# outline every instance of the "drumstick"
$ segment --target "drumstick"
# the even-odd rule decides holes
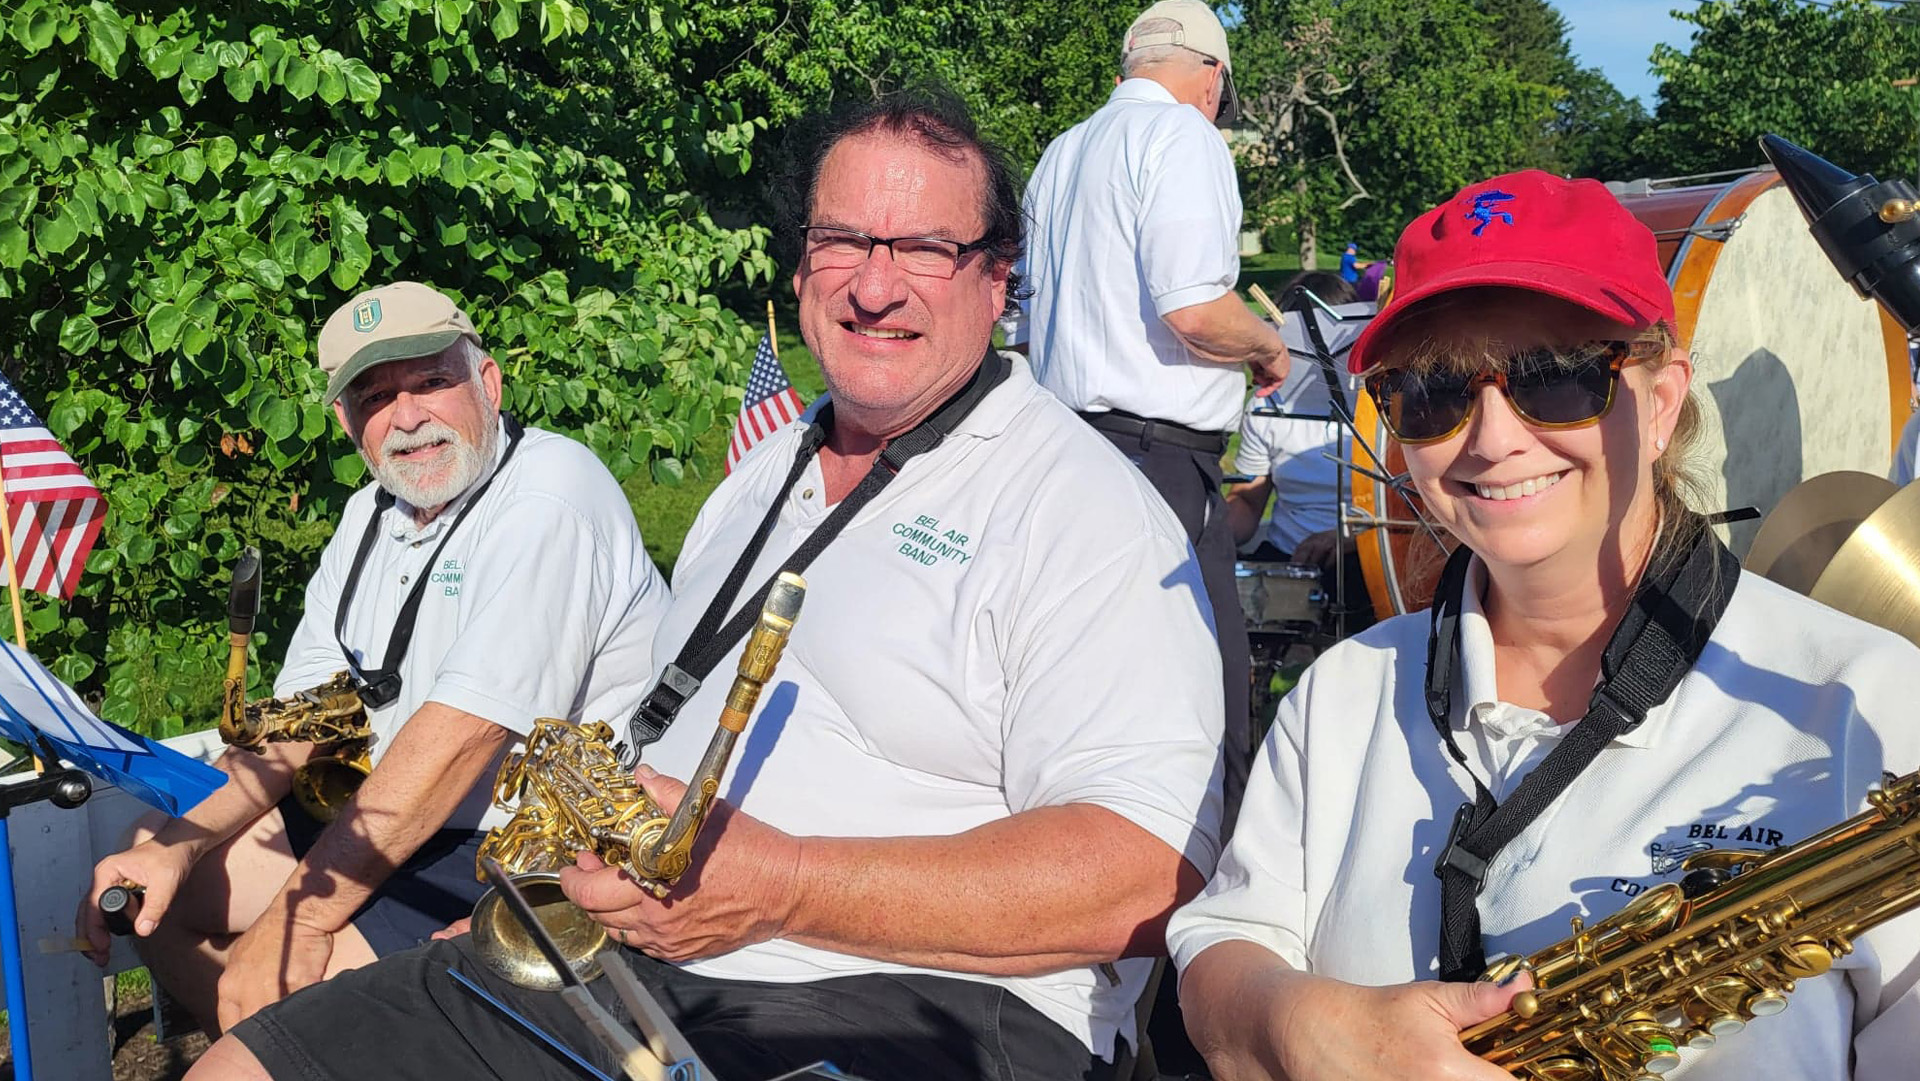
[[[1265,310],[1270,319],[1277,325],[1284,324],[1284,315],[1265,292],[1258,283],[1249,285],[1248,295]]]
[[[43,955],[59,954],[69,952],[89,952],[94,948],[88,939],[79,937],[46,937],[38,940],[38,951]]]

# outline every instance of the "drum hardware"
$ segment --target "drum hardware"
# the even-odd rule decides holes
[[[1336,423],[1338,418],[1331,414],[1298,413],[1277,409],[1255,407],[1249,410],[1249,414],[1256,417],[1297,420],[1325,423]]]
[[[1431,525],[1423,519],[1400,519],[1388,517],[1380,517],[1351,506],[1343,509],[1341,520],[1343,526],[1351,525],[1358,526],[1364,530],[1378,528],[1407,531],[1422,528],[1432,529]]]
[[[1719,243],[1726,243],[1744,222],[1746,217],[1744,213],[1719,223],[1703,226],[1695,226],[1677,230],[1664,230],[1655,232],[1656,238],[1662,240],[1681,238],[1697,238]]]
[[[1444,551],[1445,545],[1437,528],[1426,518],[1418,502],[1406,497],[1412,493],[1403,473],[1397,476],[1388,461],[1361,433],[1347,390],[1343,387],[1343,375],[1326,342],[1318,319],[1311,317],[1315,308],[1337,323],[1369,318],[1373,316],[1347,316],[1338,312],[1306,288],[1296,285],[1287,291],[1284,308],[1275,304],[1257,284],[1247,292],[1277,326],[1284,322],[1286,310],[1298,313],[1313,351],[1313,358],[1327,387],[1329,402],[1334,414],[1330,421],[1338,424],[1351,444],[1362,449],[1373,468],[1364,468],[1331,453],[1329,457],[1373,479],[1400,494],[1418,526]],[[1343,541],[1357,540],[1349,525],[1347,492],[1348,478],[1346,470],[1336,470],[1336,505],[1342,508],[1340,528]],[[1335,561],[1337,595],[1346,598],[1345,559]],[[1336,639],[1344,636],[1344,609],[1336,612],[1334,632]],[[1388,615],[1394,608],[1374,603],[1376,615]]]

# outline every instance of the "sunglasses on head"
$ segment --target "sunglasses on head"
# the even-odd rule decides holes
[[[1403,444],[1418,445],[1441,441],[1461,432],[1474,412],[1481,385],[1491,383],[1499,388],[1513,412],[1532,427],[1551,430],[1567,430],[1595,424],[1611,410],[1621,369],[1646,360],[1652,354],[1634,342],[1598,340],[1571,351],[1537,348],[1512,354],[1501,372],[1462,373],[1441,369],[1417,372],[1401,368],[1379,368],[1366,377],[1365,385],[1392,437]]]

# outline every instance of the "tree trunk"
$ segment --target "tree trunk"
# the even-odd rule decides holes
[[[1307,182],[1304,177],[1295,181],[1296,207],[1295,222],[1301,270],[1311,271],[1317,269],[1317,229],[1314,217],[1306,210],[1308,190]]]

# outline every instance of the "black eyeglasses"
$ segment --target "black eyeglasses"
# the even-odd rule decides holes
[[[805,239],[804,256],[812,269],[846,269],[862,265],[876,246],[888,247],[894,262],[903,272],[926,277],[952,278],[964,256],[987,247],[990,241],[986,237],[967,243],[929,237],[880,238],[849,229],[808,225],[803,231]]]
[[[1646,346],[1624,341],[1597,341],[1568,352],[1542,348],[1520,352],[1510,357],[1503,371],[1465,374],[1440,369],[1417,373],[1401,368],[1382,368],[1366,376],[1366,388],[1393,438],[1406,445],[1421,445],[1445,440],[1465,428],[1479,399],[1479,387],[1490,382],[1499,388],[1516,415],[1531,426],[1551,430],[1573,429],[1597,423],[1611,410],[1621,369],[1648,359],[1653,354]]]

